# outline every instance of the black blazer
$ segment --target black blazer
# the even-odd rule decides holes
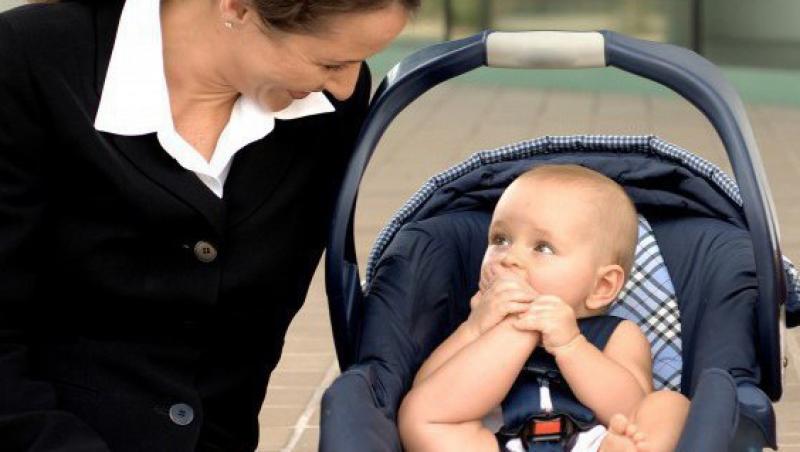
[[[42,450],[187,451],[195,450],[252,451],[257,444],[257,418],[269,376],[280,356],[287,326],[301,305],[323,249],[334,195],[368,104],[371,76],[364,65],[354,96],[342,103],[328,96],[337,112],[278,122],[272,134],[238,152],[226,181],[224,199],[218,199],[193,173],[180,167],[158,144],[154,134],[126,138],[96,131],[93,124],[123,2],[68,2],[51,5],[29,5],[0,14],[0,451]]]

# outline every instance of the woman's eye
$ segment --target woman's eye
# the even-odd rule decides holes
[[[536,245],[534,249],[538,252],[544,254],[550,254],[550,255],[554,254],[554,251],[552,247],[547,243],[542,242]]]
[[[324,68],[329,71],[339,71],[343,69],[344,67],[344,65],[323,65]]]

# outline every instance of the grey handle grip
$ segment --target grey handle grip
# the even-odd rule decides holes
[[[568,69],[602,67],[606,67],[605,52],[605,41],[603,35],[597,32],[535,31],[527,32],[493,32],[486,37],[486,65],[491,67],[539,69]]]

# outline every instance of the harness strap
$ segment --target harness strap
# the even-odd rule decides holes
[[[541,348],[537,348],[531,356],[501,405],[504,425],[500,432],[507,438],[518,438],[517,445],[512,448],[517,451],[536,452],[563,451],[573,444],[579,432],[590,429],[598,423],[594,414],[577,400],[563,379],[553,357]],[[602,350],[622,319],[611,316],[600,316],[578,320],[578,327],[590,343]],[[500,450],[510,450],[504,447]]]
[[[540,411],[544,413],[553,413],[553,405],[549,387],[549,382],[545,375],[538,378],[539,387],[540,401]]]
[[[526,452],[563,452],[566,450],[562,444],[554,442],[543,442],[541,443],[530,443],[530,444]]]

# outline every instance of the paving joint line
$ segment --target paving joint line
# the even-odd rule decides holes
[[[322,396],[325,390],[333,381],[339,373],[338,362],[334,357],[322,380],[312,395],[302,414],[300,416],[294,427],[292,435],[287,444],[282,450],[282,452],[293,452],[307,427],[311,418],[320,405]]]
[[[789,367],[792,367],[794,369],[795,375],[798,381],[800,381],[800,358],[800,345],[797,340],[794,334],[792,334],[791,330],[784,331],[784,336],[787,347],[787,353],[789,360]]]

